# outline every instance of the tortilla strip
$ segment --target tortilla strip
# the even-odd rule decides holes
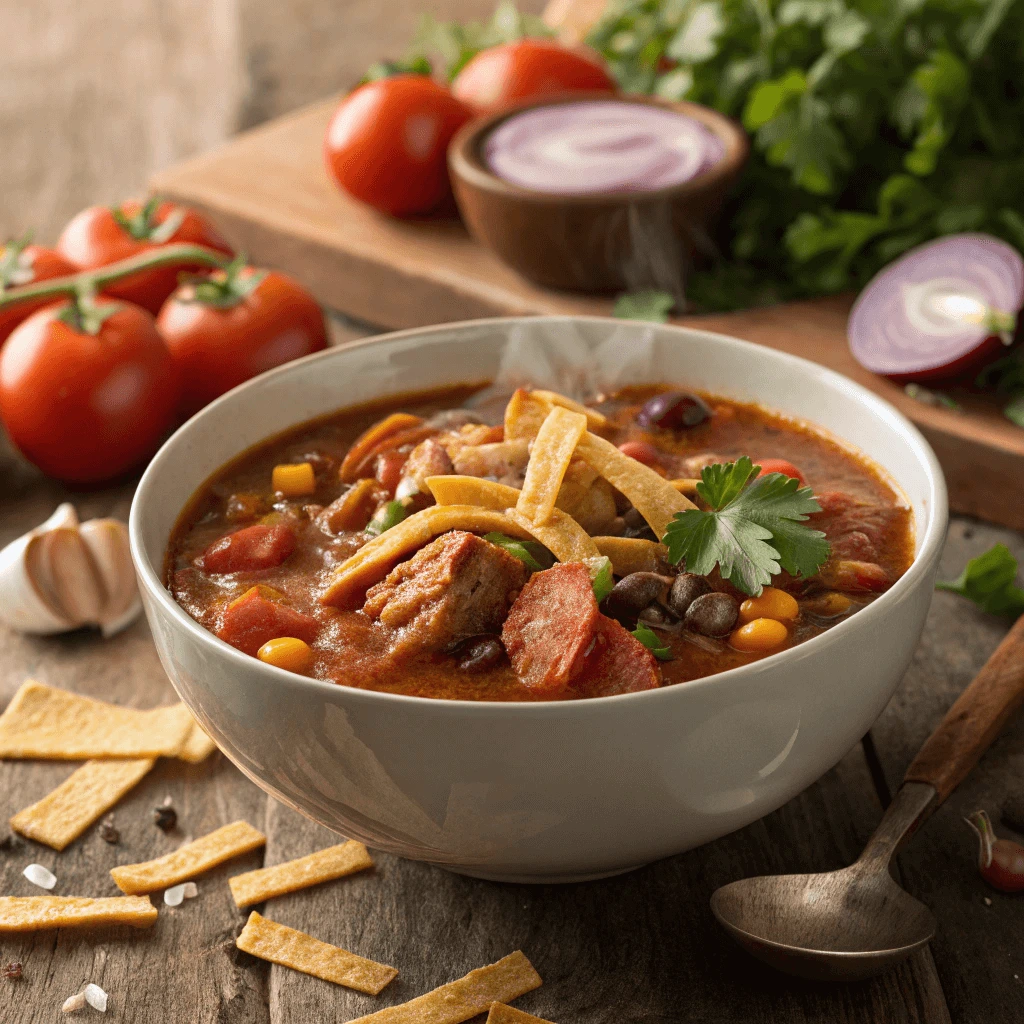
[[[702,481],[699,479],[682,478],[669,481],[676,490],[690,497],[697,495],[697,485]]]
[[[60,851],[84,832],[86,828],[113,806],[145,776],[154,765],[155,758],[123,760],[90,760],[76,770],[60,785],[36,803],[20,811],[10,819],[10,827],[22,835]]]
[[[675,513],[697,507],[669,482],[652,469],[623,453],[612,443],[591,433],[586,433],[577,447],[576,453],[601,474],[614,487],[627,497],[647,522],[658,538],[662,539]]]
[[[400,1005],[384,1009],[359,1018],[349,1024],[460,1024],[485,1011],[495,1002],[508,1002],[540,986],[543,982],[525,955],[517,950],[495,963],[475,970],[463,977]]]
[[[559,562],[583,561],[600,555],[594,542],[578,523],[565,513],[557,509],[553,510],[547,524],[537,525],[516,509],[510,507],[505,513],[507,519],[532,536],[550,550]]]
[[[417,427],[424,422],[421,417],[407,413],[397,412],[390,414],[370,427],[359,436],[350,448],[342,462],[339,472],[340,479],[345,482],[354,482],[359,476],[361,466],[380,443],[401,431]]]
[[[526,471],[525,478],[516,507],[517,511],[535,524],[543,525],[549,522],[566,472],[573,457],[577,444],[587,431],[587,420],[584,415],[556,406],[550,412],[541,426],[533,445]]]
[[[552,1022],[496,1001],[491,1006],[485,1024],[554,1024]]]
[[[552,408],[552,404],[541,399],[527,389],[521,388],[515,391],[506,406],[504,417],[504,440],[523,439],[531,439],[536,436],[544,420]]]
[[[516,488],[490,480],[478,477],[454,475],[428,477],[426,483],[438,505],[471,505],[503,512],[507,508],[516,506],[521,492]]]
[[[368,588],[385,577],[392,567],[405,557],[431,541],[434,537],[453,530],[462,530],[481,534],[498,531],[520,539],[531,539],[531,534],[497,511],[468,505],[430,506],[415,514],[375,538],[335,569],[334,578],[321,598],[321,603],[342,607],[355,605]]]
[[[115,867],[110,873],[114,881],[123,892],[132,895],[147,893],[166,888],[190,879],[224,862],[263,846],[267,840],[263,834],[244,821],[236,821],[187,844],[168,854],[150,861]]]
[[[535,397],[551,404],[586,416],[589,428],[600,428],[606,426],[608,422],[607,418],[603,414],[559,393],[542,389],[536,389],[532,393]]]
[[[178,754],[178,758],[190,763],[200,763],[218,749],[214,740],[193,720],[192,727],[183,746]]]
[[[33,896],[29,897],[0,897],[0,933],[30,931],[77,926],[126,924],[141,928],[153,925],[157,921],[158,912],[147,897],[141,896],[95,898],[52,896]]]
[[[0,757],[81,760],[93,758],[143,758],[178,755],[188,736],[194,720],[182,703],[145,711],[114,705],[48,686],[30,679],[21,686],[0,718]]]
[[[613,571],[616,575],[623,577],[635,572],[659,572],[667,558],[667,551],[663,544],[642,538],[630,538],[610,536],[595,536],[593,540],[600,554],[611,559]]]
[[[348,875],[372,867],[373,862],[365,846],[359,842],[352,840],[297,859],[235,876],[228,880],[235,903],[240,908]]]
[[[263,918],[259,913],[253,911],[236,941],[236,947],[262,959],[371,995],[378,995],[399,973],[397,969],[364,958],[333,945],[321,941],[305,933]]]

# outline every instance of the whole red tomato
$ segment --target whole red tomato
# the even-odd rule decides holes
[[[527,38],[515,42],[499,45],[483,50],[469,61],[452,83],[452,93],[478,113],[490,113],[519,100],[550,96],[569,91],[615,92],[616,85],[597,54],[582,47],[570,49],[551,40]]]
[[[13,241],[0,248],[0,296],[19,287],[76,273],[78,269],[54,250],[22,241]],[[0,346],[4,342],[16,326],[37,310],[57,300],[51,298],[27,302],[0,311]]]
[[[313,296],[294,280],[281,273],[231,265],[225,272],[216,272],[207,279],[182,285],[163,306],[156,324],[181,374],[183,411],[190,414],[237,385],[270,368],[325,348],[327,339],[322,311]]]
[[[444,87],[423,75],[400,75],[361,85],[341,102],[331,121],[325,137],[325,158],[328,170],[340,187],[357,199],[395,217],[429,212],[442,204],[451,195],[445,155],[451,137],[471,117],[471,111]]]
[[[229,255],[232,250],[214,227],[197,211],[153,198],[143,205],[135,201],[126,202],[117,207],[91,207],[79,213],[65,226],[56,246],[62,256],[80,269],[93,269],[174,243],[200,244]],[[194,265],[182,265],[144,271],[103,287],[103,292],[141,306],[155,314],[177,285],[180,271],[200,269]]]
[[[14,444],[45,474],[73,483],[93,483],[111,479],[132,468],[152,454],[173,421],[179,395],[177,369],[150,313],[137,306],[101,299],[93,303],[78,305],[68,302],[37,311],[14,330],[0,353],[0,417]]]

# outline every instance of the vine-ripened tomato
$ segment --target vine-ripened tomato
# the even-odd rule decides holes
[[[609,93],[616,91],[616,84],[596,53],[583,47],[569,48],[551,40],[530,38],[484,49],[469,61],[452,82],[452,93],[479,114],[490,113],[519,100],[551,96],[570,91]]]
[[[173,421],[178,402],[177,369],[150,313],[139,307],[102,298],[89,305],[86,317],[75,317],[76,304],[65,302],[37,311],[14,330],[0,353],[0,417],[13,443],[44,473],[68,482],[84,484],[112,479],[137,466],[154,451]]]
[[[183,284],[166,302],[156,323],[181,374],[183,411],[190,414],[237,385],[266,370],[326,347],[327,337],[322,311],[311,293],[285,274],[241,266],[237,261],[224,271],[217,271],[205,279]]]
[[[448,142],[473,113],[448,90],[425,75],[404,74],[363,84],[342,101],[332,118],[325,137],[325,159],[329,172],[340,187],[357,199],[392,216],[406,216],[430,212],[442,204],[450,195],[446,156]]]
[[[81,270],[93,269],[174,243],[198,244],[231,255],[231,248],[208,220],[196,211],[152,198],[144,205],[134,201],[125,202],[118,207],[91,207],[77,214],[65,227],[58,241],[57,248],[61,255]],[[139,305],[155,314],[176,287],[180,271],[200,269],[194,265],[184,264],[140,272],[104,287],[104,293]]]
[[[20,287],[76,273],[78,268],[74,266],[53,249],[24,242],[11,242],[0,248],[0,296]],[[37,310],[56,300],[50,298],[27,302],[0,311],[0,344],[1,346],[16,326]]]

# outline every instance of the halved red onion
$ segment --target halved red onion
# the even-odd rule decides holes
[[[863,367],[900,382],[921,381],[952,376],[973,367],[1013,341],[1018,315],[1024,305],[1024,259],[1011,245],[985,234],[962,234],[945,237],[912,249],[877,274],[859,295],[851,312],[847,330],[851,352]]]

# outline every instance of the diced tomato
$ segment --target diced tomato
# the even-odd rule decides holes
[[[295,637],[309,644],[315,640],[319,625],[315,618],[299,612],[264,595],[264,588],[253,587],[226,607],[217,635],[228,643],[247,654],[254,655],[268,641],[281,637]]]
[[[389,450],[379,454],[376,458],[375,476],[377,481],[388,491],[389,495],[393,496],[401,478],[404,467],[409,457],[409,451],[401,452],[397,450]]]
[[[649,467],[658,468],[661,464],[661,452],[653,445],[647,442],[636,440],[630,440],[619,445],[619,450],[626,455]]]
[[[781,473],[790,477],[796,478],[802,486],[806,486],[806,480],[803,474],[797,467],[787,460],[776,458],[769,458],[755,460],[755,465],[761,465],[761,475],[768,475],[774,473]]]
[[[814,495],[821,508],[820,513],[813,513],[812,516],[828,516],[832,517],[841,515],[863,503],[848,493],[840,491],[828,491]]]
[[[872,562],[841,560],[827,566],[821,573],[822,579],[835,590],[850,592],[878,592],[886,589],[892,584],[888,574],[882,567]]]
[[[649,650],[616,620],[600,615],[598,637],[593,650],[571,685],[575,695],[582,697],[609,696],[658,688],[661,682],[661,673],[656,660]]]
[[[256,524],[228,534],[211,544],[196,561],[198,567],[209,573],[218,574],[263,570],[276,567],[284,562],[294,550],[296,541],[291,527],[280,524]]]

